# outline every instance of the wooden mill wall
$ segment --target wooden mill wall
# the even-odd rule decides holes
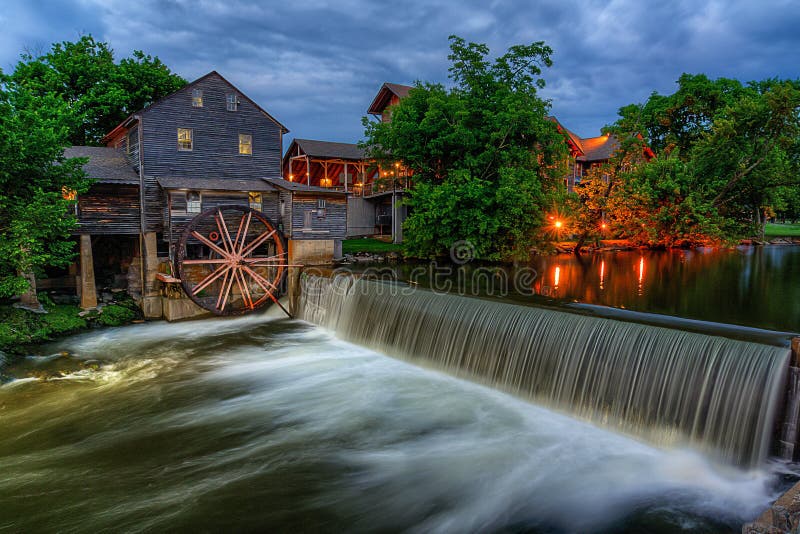
[[[123,234],[134,235],[140,233],[140,209],[139,188],[135,185],[101,184],[94,184],[87,193],[80,195],[78,201],[78,215],[79,229],[74,233],[80,233],[96,235]]]

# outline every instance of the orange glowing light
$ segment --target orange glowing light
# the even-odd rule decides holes
[[[563,223],[562,222],[557,220],[556,222],[555,220],[555,227],[560,229],[561,228]]]
[[[606,223],[602,223],[601,226],[602,229],[606,229],[607,228],[607,224]]]
[[[293,181],[293,174],[289,174],[289,181]]]
[[[641,284],[643,280],[644,264],[644,258],[642,257],[640,258],[639,267],[639,276],[638,280],[640,284]]]
[[[605,265],[604,261],[601,261],[600,272],[600,289],[603,289],[604,283]]]
[[[62,198],[69,201],[73,201],[77,199],[77,191],[75,191],[75,190],[62,185]]]
[[[558,288],[560,280],[560,267],[556,266],[558,267],[555,267],[554,276],[554,288]]]

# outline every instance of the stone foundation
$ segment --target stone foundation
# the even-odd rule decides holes
[[[328,264],[332,262],[334,258],[335,244],[333,239],[308,240],[296,239],[289,239],[288,246],[289,260],[292,264],[315,265]]]

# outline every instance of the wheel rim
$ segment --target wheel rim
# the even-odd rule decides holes
[[[276,302],[281,293],[288,265],[285,238],[273,223],[261,212],[242,206],[226,206],[206,210],[191,220],[182,234],[177,247],[176,259],[177,269],[185,294],[199,306],[217,315],[239,315],[256,310],[271,302]]]

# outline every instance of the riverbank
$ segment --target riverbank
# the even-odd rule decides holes
[[[0,305],[0,352],[5,354],[9,359],[14,359],[25,354],[31,346],[90,329],[106,326],[119,326],[141,319],[141,312],[132,298],[125,293],[116,294],[113,300],[92,310],[82,310],[77,304],[68,302],[57,303],[44,293],[38,296],[45,312],[35,312],[8,304]]]

